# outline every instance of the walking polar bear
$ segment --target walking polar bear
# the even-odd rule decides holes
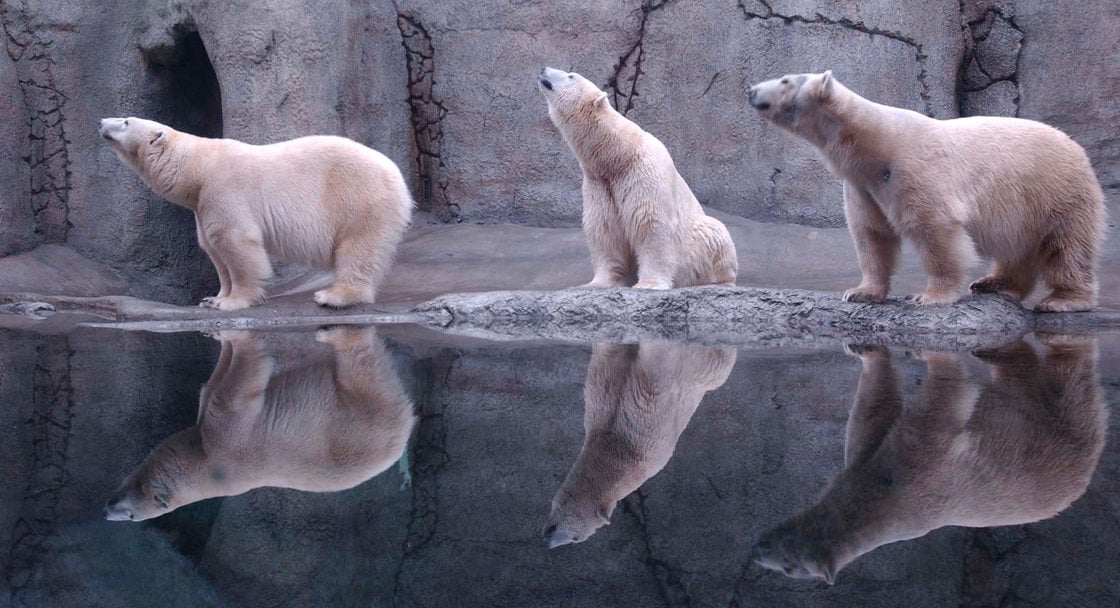
[[[116,495],[106,504],[105,515],[108,520],[146,520],[209,497],[238,495],[258,487],[281,487],[316,492],[329,492],[351,488],[386,470],[403,455],[416,419],[411,402],[396,373],[392,359],[373,328],[341,327],[317,332],[314,339],[330,346],[317,345],[307,334],[286,333],[262,334],[245,331],[224,331],[217,335],[221,343],[220,359],[201,393],[197,425],[175,434],[160,444],[122,483]]]
[[[551,548],[587,540],[599,527],[608,524],[616,504],[661,470],[674,453],[677,442],[705,394],[722,386],[727,380],[736,361],[737,349],[695,345],[649,342],[636,345],[597,343],[593,345],[585,386],[585,438],[580,454],[553,500],[551,511],[543,531],[544,540]]]
[[[848,422],[844,470],[834,477],[818,503],[763,534],[753,549],[754,562],[796,578],[820,578],[832,584],[839,571],[858,557],[888,543],[917,538],[943,526],[991,527],[1029,523],[1055,516],[1084,494],[1104,448],[1108,416],[1096,367],[1097,351],[1095,337],[1039,335],[1047,350],[1044,360],[1024,341],[975,355],[991,367],[991,383],[978,390],[956,353],[930,353],[923,355],[928,369],[918,404],[904,407],[901,378],[883,347],[851,347],[863,365]]]
[[[1040,123],[1016,118],[984,117],[936,120],[911,111],[877,104],[856,95],[828,73],[791,75],[753,85],[748,91],[749,102],[765,119],[815,145],[831,171],[843,180],[845,214],[855,245],[862,274],[862,283],[844,294],[846,301],[881,302],[887,295],[903,235],[916,246],[928,278],[927,289],[915,299],[922,304],[950,304],[961,295],[964,276],[975,248],[995,262],[989,274],[970,285],[973,292],[1000,292],[1021,300],[1031,293],[1040,275],[1051,290],[1035,309],[1046,312],[1091,310],[1097,303],[1096,267],[1105,227],[1104,196],[1085,151],[1061,131]]]
[[[544,68],[539,75],[539,87],[547,102],[550,117],[578,159],[583,173],[583,227],[590,247],[594,276],[588,287],[633,286],[637,288],[655,289],[708,284],[734,284],[738,270],[737,254],[725,225],[707,215],[677,170],[664,144],[616,111],[608,102],[607,94],[579,74]]]
[[[215,265],[220,279],[220,293],[204,299],[199,305],[230,311],[258,304],[264,299],[263,282],[273,274],[269,257],[335,271],[332,285],[313,294],[315,302],[323,306],[342,307],[374,301],[378,287],[390,267],[396,249],[411,218],[413,202],[398,167],[384,155],[343,137],[313,136],[260,147],[228,139],[207,139],[183,133],[153,121],[131,117],[102,119],[99,132],[123,161],[135,170],[153,190],[171,202],[194,211],[199,243]]]

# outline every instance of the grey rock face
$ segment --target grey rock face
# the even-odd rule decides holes
[[[342,4],[328,8],[306,0],[275,0],[269,3],[129,0],[100,5],[56,0],[17,0],[0,5],[5,55],[0,61],[0,114],[5,115],[0,167],[0,256],[25,252],[41,244],[63,244],[123,275],[132,295],[178,303],[195,302],[217,286],[213,269],[196,244],[191,214],[159,199],[95,137],[96,120],[107,115],[143,115],[192,133],[268,143],[314,133],[343,134],[384,152],[404,170],[419,206],[437,220],[573,227],[580,219],[579,166],[548,119],[533,76],[543,64],[579,71],[608,91],[614,105],[664,142],[699,199],[714,208],[755,220],[835,227],[843,224],[840,187],[808,145],[763,124],[742,101],[746,85],[784,73],[831,69],[854,90],[871,99],[942,118],[978,114],[1016,115],[1055,124],[1086,147],[1109,194],[1120,197],[1120,147],[1112,133],[1120,118],[1120,59],[1112,48],[1120,30],[1120,11],[1111,0],[964,0],[834,2],[821,0],[628,0],[622,3],[553,2],[548,4],[420,0]]]

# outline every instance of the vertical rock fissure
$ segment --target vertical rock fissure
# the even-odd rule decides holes
[[[47,544],[56,531],[61,492],[69,482],[68,453],[74,402],[71,381],[71,361],[73,354],[67,336],[47,338],[37,349],[33,379],[33,404],[30,418],[25,422],[30,428],[32,454],[18,518],[13,526],[6,575],[13,606],[30,605],[23,596],[36,581],[36,572]]]
[[[69,215],[69,194],[71,187],[69,152],[64,109],[69,98],[58,88],[54,74],[55,60],[51,53],[54,41],[42,36],[44,24],[37,22],[25,0],[17,8],[13,2],[0,2],[0,22],[3,28],[5,49],[15,65],[21,94],[28,114],[29,155],[24,159],[30,170],[29,196],[36,234],[43,243],[60,243],[65,241],[71,227]]]
[[[415,400],[419,420],[411,448],[411,480],[412,502],[406,534],[399,563],[394,576],[393,591],[393,605],[410,605],[403,581],[406,563],[430,542],[435,535],[439,521],[439,485],[438,476],[451,460],[446,449],[447,429],[446,415],[447,405],[435,392],[435,386],[445,387],[461,356],[458,351],[449,351],[419,362],[416,384],[420,391]]]
[[[644,0],[640,8],[641,16],[635,41],[629,49],[620,56],[605,87],[612,93],[612,102],[617,111],[625,116],[633,107],[635,98],[639,96],[638,81],[642,73],[642,64],[644,57],[644,46],[647,23],[651,13],[664,7],[671,0]]]
[[[739,6],[746,20],[769,20],[778,19],[788,24],[797,23],[815,25],[835,26],[860,32],[872,36],[881,36],[908,45],[913,49],[919,70],[917,78],[920,88],[920,96],[923,102],[926,115],[933,116],[930,85],[928,81],[927,66],[928,57],[920,42],[899,32],[879,28],[846,18],[833,18],[817,13],[811,17],[796,14],[788,15],[777,13],[766,0],[752,0],[761,5],[761,10],[751,8],[746,5],[744,0],[739,0]]]
[[[429,212],[440,221],[456,221],[459,215],[457,206],[449,201],[447,191],[447,180],[442,155],[442,120],[447,114],[447,108],[439,97],[435,95],[435,52],[431,36],[421,21],[408,11],[403,11],[393,3],[397,13],[397,24],[405,53],[407,76],[408,97],[415,150],[415,161],[421,189],[417,194],[420,208]]]
[[[967,0],[959,0],[962,35],[965,49],[958,73],[957,90],[958,109],[961,116],[984,115],[994,114],[1020,116],[1021,98],[1022,91],[1019,76],[1025,34],[1013,15],[998,7],[988,7],[981,16],[970,20]],[[1000,87],[1001,83],[1006,83],[1014,90],[1009,100],[998,95],[1007,87]]]
[[[649,518],[646,506],[646,497],[644,491],[640,488],[624,499],[622,505],[624,513],[631,516],[635,521],[641,530],[643,547],[643,555],[642,560],[658,584],[659,589],[666,606],[691,606],[691,598],[682,571],[655,555],[649,527]]]

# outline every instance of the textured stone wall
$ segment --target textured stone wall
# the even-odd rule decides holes
[[[406,171],[418,205],[438,221],[507,222],[549,226],[576,225],[580,206],[578,165],[549,121],[533,77],[543,64],[579,71],[609,91],[616,107],[665,142],[699,199],[714,208],[757,220],[827,226],[842,225],[840,187],[808,147],[765,124],[742,102],[747,84],[784,73],[833,69],[838,78],[869,98],[943,118],[975,114],[1017,115],[1053,123],[1085,145],[1109,194],[1120,195],[1120,57],[1114,51],[1120,32],[1120,6],[1111,0],[865,0],[701,0],[557,1],[395,0],[230,2],[131,0],[95,5],[60,0],[2,0],[0,4],[4,52],[0,58],[0,131],[0,255],[18,253],[44,243],[63,243],[122,272],[139,296],[182,302],[196,300],[214,285],[213,271],[195,243],[191,215],[155,197],[95,136],[96,119],[109,115],[141,115],[190,131],[264,143],[312,133],[340,133],[383,151]]]

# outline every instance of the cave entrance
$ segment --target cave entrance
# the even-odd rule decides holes
[[[155,80],[155,96],[158,107],[156,119],[181,131],[204,137],[223,137],[222,96],[216,73],[198,31],[187,26],[177,26],[171,45],[149,49],[146,55]]]

